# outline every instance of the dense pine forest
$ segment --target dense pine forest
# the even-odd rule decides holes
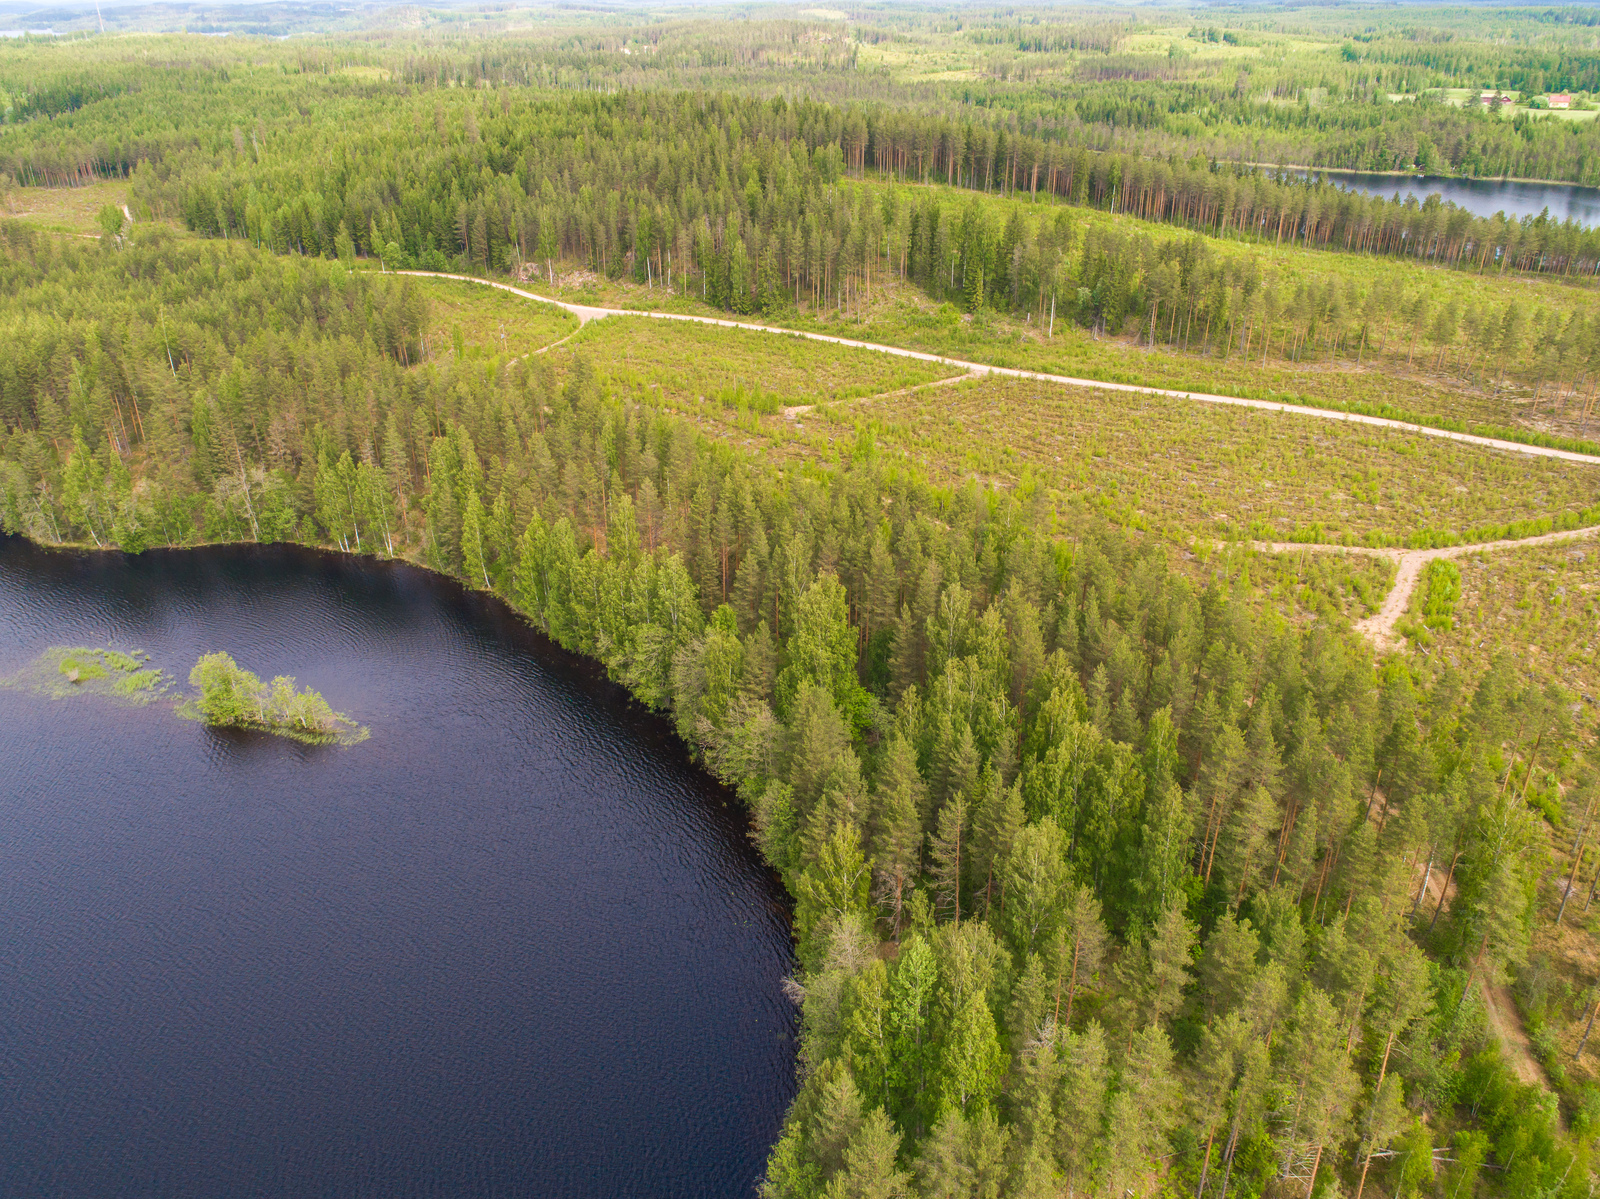
[[[1304,559],[1127,514],[1087,438],[1083,487],[983,466],[934,373],[880,391],[936,407],[905,426],[802,391],[729,339],[731,386],[682,377],[705,344],[656,373],[624,374],[619,315],[512,354],[504,330],[531,301],[481,316],[412,272],[458,272],[570,299],[773,322],[992,355],[1090,355],[1114,340],[1147,369],[1205,370],[1212,390],[1267,388],[1267,369],[1381,374],[1345,405],[1584,454],[1600,368],[1600,233],[1574,225],[1364,199],[1256,162],[1426,168],[1592,180],[1594,125],[1454,107],[1428,87],[1600,90],[1589,18],[1568,9],[1434,13],[1412,25],[1335,10],[1265,12],[1204,26],[1168,15],[885,11],[868,18],[538,24],[526,35],[481,22],[281,42],[111,35],[0,44],[0,172],[0,528],[45,544],[108,550],[287,541],[419,562],[500,599],[665,715],[705,767],[738,790],[756,842],[793,897],[800,1089],[759,1186],[770,1199],[1101,1195],[1591,1195],[1600,1083],[1585,1052],[1600,980],[1593,972],[1596,808],[1593,607],[1584,583],[1550,602],[1580,628],[1558,662],[1509,625],[1475,623],[1453,561],[1430,562],[1402,638],[1385,649],[1351,625],[1391,578],[1333,577]],[[1504,535],[1574,528],[1595,503],[1591,463],[1557,461],[1576,498],[1553,520],[1555,486],[1520,461],[1473,486],[1526,494],[1530,519]],[[979,65],[961,84],[899,73],[912,51]],[[1353,485],[1434,546],[1396,481]],[[1415,444],[1374,430],[1358,453],[1415,475]],[[1268,48],[1222,92],[1209,54]],[[1163,445],[1151,455],[1252,457],[1247,443]],[[1351,498],[1325,491],[1290,514],[1308,527]],[[1107,429],[1134,403],[1096,392]]]

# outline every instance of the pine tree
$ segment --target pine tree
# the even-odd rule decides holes
[[[1243,792],[1233,806],[1218,849],[1222,878],[1229,886],[1228,904],[1235,909],[1268,862],[1268,852],[1277,815],[1276,805],[1266,787],[1258,785]]]
[[[744,666],[740,683],[740,697],[765,706],[771,702],[776,675],[777,650],[766,621],[762,619],[744,639]]]
[[[1050,1185],[1055,1173],[1054,1137],[1055,1133],[1055,1093],[1062,1073],[1054,1041],[1034,1041],[1021,1047],[1013,1082],[1008,1089],[1014,1130],[1008,1191],[1012,1196],[1049,1196],[1055,1193]]]
[[[1282,1093],[1280,1117],[1273,1135],[1278,1151],[1280,1176],[1303,1178],[1317,1174],[1325,1150],[1341,1141],[1357,1085],[1346,1056],[1344,1032],[1332,1003],[1319,987],[1309,985],[1303,988],[1292,1018],[1282,1058],[1278,1059],[1277,1085]]]
[[[357,527],[365,526],[374,540],[375,549],[381,544],[382,552],[390,556],[394,554],[392,501],[387,486],[378,470],[369,464],[363,462],[356,470],[355,493],[355,523]]]
[[[1235,793],[1244,775],[1247,753],[1245,739],[1236,726],[1225,724],[1216,735],[1207,755],[1200,780],[1199,789],[1206,806],[1206,817],[1201,840],[1200,870],[1204,883],[1209,886],[1215,862],[1217,843],[1229,815]]]
[[[909,1199],[912,1193],[908,1176],[898,1169],[896,1162],[901,1138],[882,1109],[867,1112],[855,1134],[846,1146],[841,1167],[833,1176],[822,1193],[824,1199]]]
[[[818,860],[837,825],[846,823],[859,830],[866,818],[869,801],[857,758],[853,751],[845,749],[834,761],[824,781],[819,799],[801,825],[801,846],[803,857],[807,862]]]
[[[382,451],[382,460],[390,491],[399,510],[404,513],[411,486],[411,471],[405,441],[400,431],[395,410],[391,409],[385,421]]]
[[[925,1098],[932,1066],[932,1047],[929,1025],[934,1005],[937,970],[934,953],[923,936],[913,932],[904,940],[889,979],[888,1018],[891,1046],[889,1073],[892,1109],[898,1113],[901,1125],[920,1135],[922,1126],[920,1117],[926,1107]]]
[[[1246,1017],[1238,1013],[1231,1013],[1221,1020],[1208,1023],[1201,1035],[1200,1045],[1195,1053],[1193,1078],[1185,1092],[1186,1101],[1197,1132],[1204,1137],[1200,1180],[1196,1194],[1204,1195],[1213,1159],[1212,1149],[1219,1130],[1223,1127],[1238,1076],[1241,1060],[1254,1032]]]
[[[785,640],[788,661],[777,681],[779,712],[787,715],[803,682],[810,682],[828,692],[839,711],[853,726],[860,727],[868,716],[869,698],[857,679],[857,636],[848,619],[848,599],[844,588],[833,575],[822,575],[799,596],[794,627]]]
[[[1173,1053],[1165,1031],[1154,1023],[1134,1037],[1121,1070],[1118,1089],[1109,1105],[1103,1188],[1106,1194],[1117,1195],[1142,1192],[1142,1181],[1154,1168],[1155,1160],[1168,1152],[1167,1136],[1175,1124],[1181,1091],[1173,1069]]]
[[[863,1125],[864,1114],[851,1071],[842,1060],[834,1059],[825,1062],[805,1080],[767,1165],[767,1174],[761,1185],[762,1199],[811,1199],[827,1181],[844,1166],[847,1149]]]
[[[1200,994],[1209,1016],[1223,1016],[1235,1011],[1248,995],[1255,975],[1261,941],[1248,919],[1225,915],[1217,921],[1201,955],[1197,974]]]
[[[1052,1018],[1063,1031],[1070,1027],[1074,999],[1086,982],[1092,979],[1103,963],[1107,939],[1099,902],[1087,886],[1079,884],[1073,887],[1063,903],[1062,918],[1053,947],[1055,983]]]
[[[967,1128],[965,1119],[958,1110],[950,1109],[941,1114],[930,1135],[923,1143],[917,1165],[919,1191],[927,1199],[964,1199],[971,1195],[970,1172],[966,1156]]]
[[[1002,891],[1006,901],[1000,915],[1016,953],[1027,955],[1054,941],[1069,883],[1065,839],[1051,817],[1046,816],[1041,822],[1024,826],[1017,831],[1001,867]],[[1019,796],[1016,805],[1020,816]]]
[[[1377,1085],[1375,1093],[1361,1121],[1356,1160],[1360,1170],[1355,1199],[1362,1199],[1373,1155],[1386,1147],[1405,1126],[1405,1111],[1400,1077],[1392,1075]]]
[[[1023,595],[1020,585],[1014,581],[1005,594],[1005,621],[1009,637],[1010,697],[1013,707],[1021,709],[1024,705],[1029,683],[1040,672],[1045,660],[1046,650],[1038,607]]]
[[[825,784],[839,758],[850,751],[850,733],[827,690],[808,681],[802,684],[793,701],[787,743],[785,778],[793,785],[798,812],[807,817],[820,798]]]
[[[997,773],[986,766],[979,787],[980,801],[973,815],[969,873],[977,886],[981,880],[985,913],[998,901],[1003,904],[1007,884],[1001,876],[1014,850],[1014,843],[1023,828],[1025,817],[1020,786],[1004,787]]]
[[[866,927],[869,920],[869,868],[861,852],[859,832],[856,826],[846,820],[835,823],[814,861],[806,866],[794,883],[796,901],[795,926],[803,960],[814,966],[825,948],[823,935],[836,927]]]
[[[1123,989],[1123,1004],[1127,1012],[1130,1042],[1136,1031],[1159,1023],[1182,1006],[1184,989],[1192,979],[1192,958],[1196,929],[1184,914],[1182,906],[1174,903],[1163,915],[1136,951],[1130,951],[1118,964],[1117,973]]]
[[[944,1032],[935,1091],[941,1108],[956,1108],[969,1117],[984,1110],[998,1093],[1006,1063],[993,1017],[982,991],[973,990],[961,1000]]]
[[[918,1163],[919,1193],[923,1199],[967,1199],[971,1196],[998,1196],[1005,1184],[1010,1130],[1001,1126],[992,1112],[984,1108],[965,1118],[956,1110],[947,1111],[940,1117]]]
[[[1051,1014],[1052,988],[1051,973],[1042,954],[1032,954],[1026,958],[1012,988],[1006,1014],[1005,1029],[1015,1060],[1028,1044],[1047,1041],[1054,1045],[1057,1025]]]
[[[1192,847],[1189,834],[1195,821],[1182,791],[1174,780],[1147,801],[1140,828],[1138,852],[1133,861],[1130,888],[1133,898],[1129,911],[1130,928],[1149,927],[1169,905],[1187,894],[1187,883],[1192,873],[1190,866]]]
[[[887,968],[882,961],[874,959],[848,982],[841,1012],[847,1058],[865,1107],[869,1109],[883,1105],[889,1098],[892,1023],[890,1016]]]
[[[893,629],[893,639],[889,662],[890,695],[898,696],[908,688],[923,682],[923,647],[922,624],[914,619],[909,603],[902,602]]]
[[[971,727],[965,720],[958,720],[948,727],[948,732],[935,751],[936,764],[934,777],[938,785],[938,798],[943,804],[959,793],[968,811],[979,796],[980,759]]]

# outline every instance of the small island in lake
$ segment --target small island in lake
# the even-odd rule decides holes
[[[265,731],[313,744],[354,745],[369,738],[370,730],[336,710],[313,688],[297,688],[295,678],[281,675],[264,682],[223,651],[202,655],[188,676],[197,693],[186,697],[172,694],[173,677],[150,663],[148,654],[141,650],[52,646],[16,675],[0,679],[0,686],[24,687],[57,700],[81,693],[140,705],[161,698],[176,701],[177,714],[213,726]]]
[[[200,693],[180,707],[180,714],[197,718],[212,726],[257,729],[316,743],[353,744],[366,739],[370,731],[334,709],[312,688],[297,689],[293,676],[277,676],[267,683],[237,664],[226,651],[203,655],[190,672],[189,681]]]
[[[53,646],[48,648],[28,667],[11,677],[0,679],[0,685],[27,687],[55,698],[63,698],[70,694],[85,693],[136,703],[145,703],[162,696],[171,681],[163,671],[150,665],[148,654],[138,650],[125,651],[109,648]]]

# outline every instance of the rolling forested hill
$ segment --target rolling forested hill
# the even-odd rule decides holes
[[[1576,10],[1289,10],[988,13],[885,8],[862,14],[752,12],[750,19],[438,11],[290,41],[129,33],[0,42],[0,526],[45,544],[112,550],[278,540],[415,560],[501,597],[553,639],[600,661],[745,799],[754,838],[793,896],[801,1087],[761,1185],[768,1196],[1589,1195],[1600,1086],[1586,1043],[1596,1001],[1595,567],[1600,233],[1573,224],[1357,197],[1288,169],[1307,165],[1594,181],[1595,26]],[[1526,103],[1559,90],[1579,97],[1567,116]]]

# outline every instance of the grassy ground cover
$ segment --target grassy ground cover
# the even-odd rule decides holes
[[[1455,560],[1460,580],[1460,598],[1450,618],[1452,626],[1428,630],[1422,648],[1426,656],[1470,670],[1482,668],[1496,651],[1515,653],[1531,676],[1560,683],[1587,696],[1600,695],[1600,541],[1577,541],[1463,556]],[[1412,602],[1411,617],[1421,623],[1426,590],[1419,586]]]
[[[1420,545],[1482,540],[1516,522],[1583,511],[1595,503],[1597,476],[1590,468],[1521,457],[1414,436],[1282,414],[1210,407],[1176,399],[1098,392],[1016,380],[985,380],[841,406],[821,414],[834,422],[870,421],[882,449],[935,478],[951,481],[974,476],[1009,483],[1032,477],[1066,493],[1085,495],[1123,524],[1182,535],[1387,545]],[[1543,530],[1509,529],[1512,536]]]
[[[589,358],[602,385],[624,392],[655,397],[675,411],[704,404],[736,412],[773,414],[785,407],[853,399],[909,387],[960,374],[958,369],[863,350],[768,334],[674,321],[611,318],[591,323],[568,345]]]
[[[1301,362],[1251,355],[1189,352],[1142,344],[1138,336],[1101,336],[1059,320],[1053,332],[1035,322],[999,314],[965,315],[951,305],[936,305],[910,287],[900,287],[865,320],[833,319],[794,323],[799,326],[1001,366],[1168,389],[1196,391],[1379,414],[1454,422],[1464,431],[1476,426],[1502,426],[1535,430],[1566,437],[1588,437],[1600,431],[1600,427],[1583,418],[1582,396],[1542,397],[1535,407],[1530,389],[1480,378],[1478,383],[1405,368],[1405,353],[1380,355],[1378,341],[1368,351]]]
[[[1536,410],[1531,402],[1532,389],[1482,380],[1477,384],[1404,370],[1404,355],[1380,357],[1376,345],[1362,356],[1295,363],[1273,357],[1263,364],[1258,355],[1212,355],[1145,346],[1132,336],[1097,336],[1062,319],[1051,329],[1009,314],[985,313],[975,318],[948,304],[935,303],[916,287],[889,280],[862,313],[793,311],[738,319],[896,346],[987,364],[1170,389],[1199,391],[1338,409],[1394,410],[1394,415],[1442,419],[1466,428],[1483,425],[1530,429],[1564,437],[1600,436],[1600,423],[1583,419],[1581,397],[1542,398]],[[590,277],[581,285],[552,289],[531,287],[573,303],[728,318],[729,314],[700,303],[699,298]]]
[[[1095,335],[1059,317],[1053,327],[1028,315],[988,312],[976,316],[933,300],[913,285],[893,279],[877,282],[873,299],[853,311],[794,309],[744,320],[915,349],[988,364],[1154,387],[1198,391],[1384,415],[1494,435],[1592,440],[1600,436],[1600,407],[1587,392],[1500,377],[1498,360],[1478,352],[1462,338],[1443,346],[1411,336],[1402,314],[1375,311],[1364,344],[1358,331],[1346,346],[1304,350],[1298,362],[1283,358],[1279,340],[1263,360],[1259,338],[1248,355],[1220,348],[1181,350],[1144,344],[1141,333]],[[1425,286],[1441,306],[1496,308],[1517,297],[1530,313],[1600,312],[1600,296],[1555,280],[1482,276],[1380,259],[1309,251],[1262,248],[1261,256],[1289,287],[1319,288],[1361,276],[1363,288],[1385,293],[1383,304],[1400,306]],[[556,288],[550,293],[573,303],[727,317],[692,296],[587,276],[581,284]],[[1223,242],[1233,253],[1254,249]]]
[[[429,303],[429,318],[424,340],[429,357],[457,353],[469,358],[518,357],[545,347],[578,330],[577,319],[559,308],[529,301],[495,288],[448,279],[416,279]]]
[[[107,180],[80,187],[45,188],[33,187],[12,189],[0,195],[0,206],[7,217],[28,221],[53,232],[97,236],[102,233],[95,217],[105,204],[120,207],[127,201],[127,184],[125,180]]]
[[[162,696],[171,682],[160,668],[151,667],[148,654],[139,650],[127,652],[101,647],[57,647],[49,647],[30,665],[12,676],[0,678],[0,686],[23,687],[55,699],[76,695],[90,695],[136,704],[147,703]]]
[[[1378,611],[1392,583],[1396,567],[1389,558],[1360,554],[1336,554],[1306,551],[1283,553],[1256,552],[1247,546],[1224,546],[1209,554],[1197,547],[1182,555],[1180,565],[1201,582],[1208,577],[1221,578],[1234,586],[1255,589],[1280,616],[1298,623],[1314,618],[1325,619],[1336,625],[1358,621]]]

